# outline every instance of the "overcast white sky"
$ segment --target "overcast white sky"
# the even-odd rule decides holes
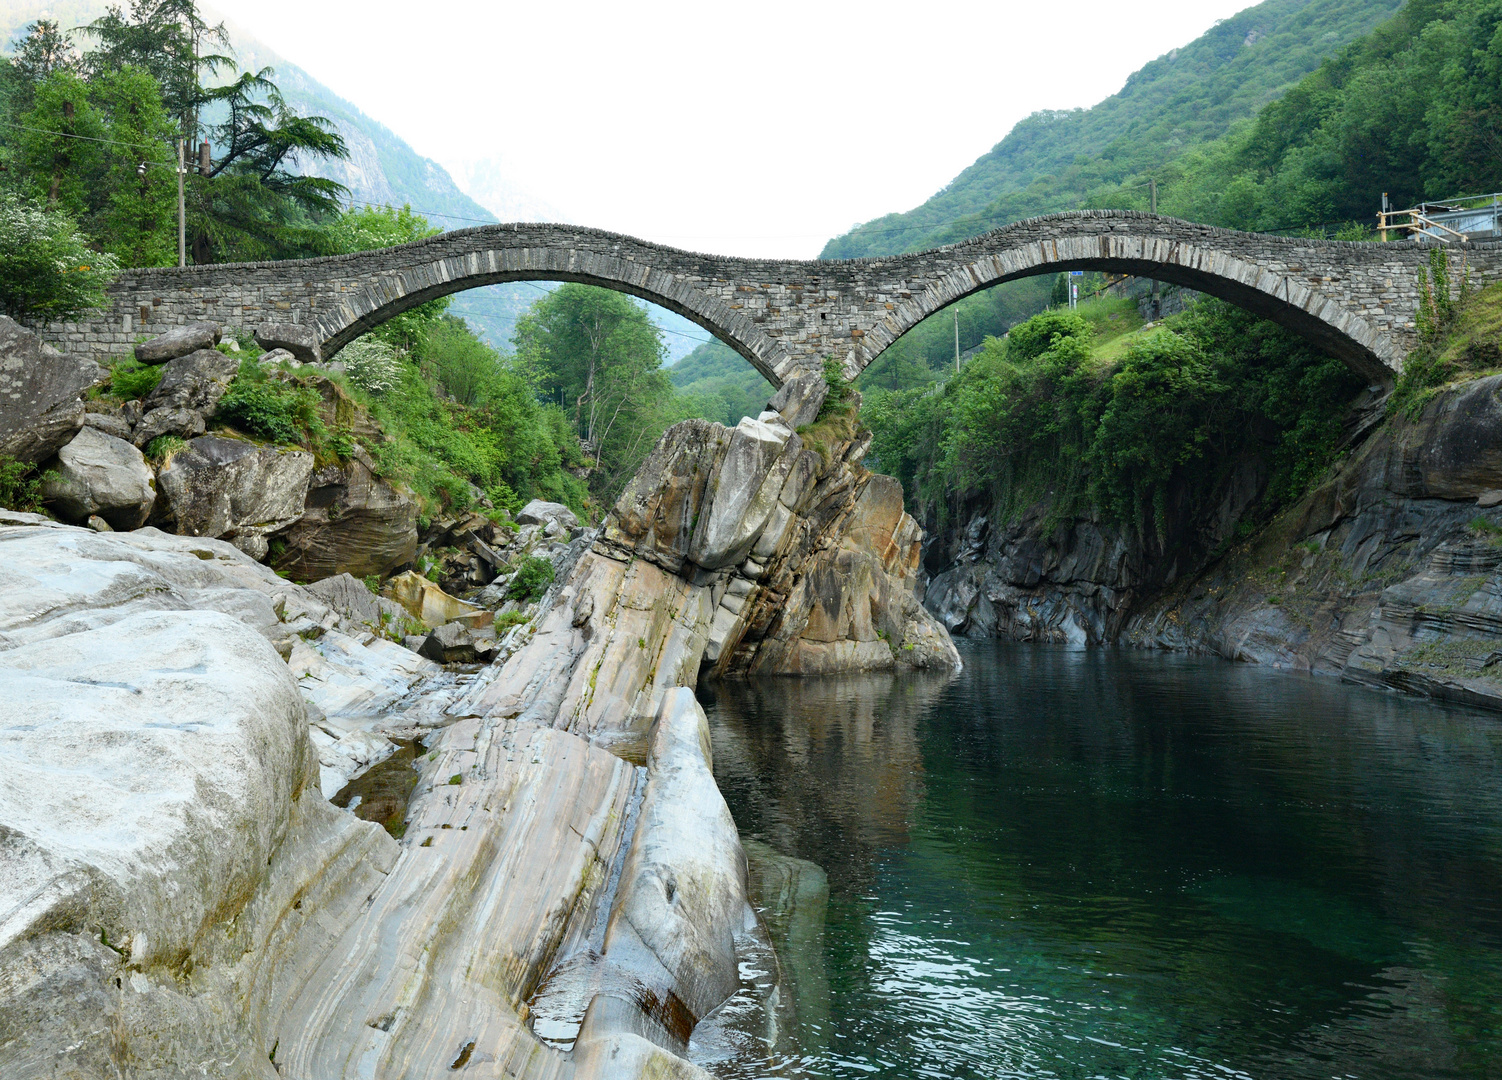
[[[1158,0],[1149,6],[1094,0],[1046,3],[866,2],[515,2],[511,0],[215,0],[214,6],[460,178],[477,160],[498,159],[507,183],[545,200],[572,222],[618,230],[672,245],[728,254],[813,257],[827,239],[858,222],[918,205],[999,140],[1020,119],[1036,109],[1089,106],[1119,89],[1128,74],[1249,4],[1244,0]]]

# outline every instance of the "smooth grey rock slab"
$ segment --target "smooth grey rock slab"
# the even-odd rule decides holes
[[[744,562],[771,514],[802,443],[785,427],[745,418],[733,430],[726,454],[712,485],[712,501],[701,515],[689,549],[689,560],[709,571]]]
[[[84,407],[79,395],[104,377],[104,370],[92,361],[62,354],[7,317],[0,316],[0,456],[30,463],[45,460],[68,442],[83,424]]]
[[[221,327],[214,323],[201,322],[176,327],[148,341],[135,346],[134,355],[138,361],[148,364],[160,364],[189,354],[199,350],[211,349],[221,341],[222,332]]]
[[[58,454],[57,465],[46,473],[42,487],[43,496],[63,518],[80,523],[95,515],[102,517],[113,529],[132,530],[145,524],[156,499],[155,477],[139,449],[127,442],[86,425]]]
[[[308,364],[319,363],[321,359],[321,347],[316,333],[309,327],[292,324],[272,324],[268,323],[257,327],[254,333],[255,341],[268,351],[280,349],[288,350],[299,363]]]

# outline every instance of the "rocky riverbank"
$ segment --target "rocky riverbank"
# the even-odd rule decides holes
[[[1268,522],[1250,528],[1266,477],[1266,467],[1252,459],[1230,468],[1213,511],[1196,519],[1174,518],[1165,542],[1095,521],[1077,520],[1046,530],[1047,506],[1033,507],[1012,522],[993,522],[983,506],[929,546],[926,602],[954,633],[1093,644],[1112,642],[1213,653],[1235,659],[1331,675],[1359,683],[1502,709],[1502,667],[1497,667],[1502,605],[1502,376],[1489,376],[1446,388],[1430,399],[1417,416],[1385,416],[1375,402],[1359,401],[1348,423],[1348,449],[1321,484]]]
[[[558,577],[539,602],[507,601],[496,637],[489,608],[464,609],[422,577],[379,598],[346,573],[300,587],[262,565],[244,527],[222,540],[146,528],[110,533],[12,512],[0,519],[0,676],[13,691],[0,706],[0,750],[10,777],[0,796],[0,1067],[4,1076],[328,1078],[346,1076],[702,1077],[689,1043],[700,1030],[752,1057],[780,1007],[769,936],[749,901],[745,855],[709,768],[709,734],[691,689],[702,673],[799,672],[957,666],[949,635],[915,600],[921,535],[894,483],[866,472],[853,403],[825,409],[823,385],[800,385],[734,429],[691,420],[671,430],[598,531],[545,515],[504,537],[445,522],[460,581],[500,546],[549,557]],[[457,626],[491,665],[444,667],[392,641],[394,625],[423,618],[439,628],[407,643],[431,657],[435,634]],[[409,757],[417,767],[409,802],[359,816],[358,782]],[[84,426],[70,415],[51,454],[72,444]]]

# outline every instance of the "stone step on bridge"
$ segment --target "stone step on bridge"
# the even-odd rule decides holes
[[[418,304],[459,291],[511,281],[567,281],[607,287],[654,302],[697,323],[734,348],[778,387],[834,357],[852,379],[913,325],[968,294],[1017,278],[1081,269],[1148,277],[1218,296],[1296,331],[1343,360],[1374,383],[1390,383],[1415,341],[1415,314],[1430,249],[1417,243],[1344,242],[1246,233],[1130,211],[1087,211],[1035,217],[953,245],[914,254],[842,261],[746,259],[692,253],[598,230],[557,224],[507,224],[466,229],[387,249],[306,260],[125,271],[110,289],[108,309],[85,321],[47,326],[43,335],[60,347],[101,360],[126,354],[138,338],[204,319],[247,331],[269,322],[310,328],[325,360],[363,333]],[[1502,280],[1502,241],[1450,248],[1457,282],[1462,261],[1474,285]]]

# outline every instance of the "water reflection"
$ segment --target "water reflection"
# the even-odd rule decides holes
[[[973,642],[958,680],[885,676],[718,685],[711,711],[717,777],[744,834],[786,855],[815,862],[828,873],[829,897],[819,978],[797,989],[799,1050],[759,1070],[764,1075],[1013,1076],[1488,1077],[1502,1075],[1502,725],[1494,718],[1209,659]]]

